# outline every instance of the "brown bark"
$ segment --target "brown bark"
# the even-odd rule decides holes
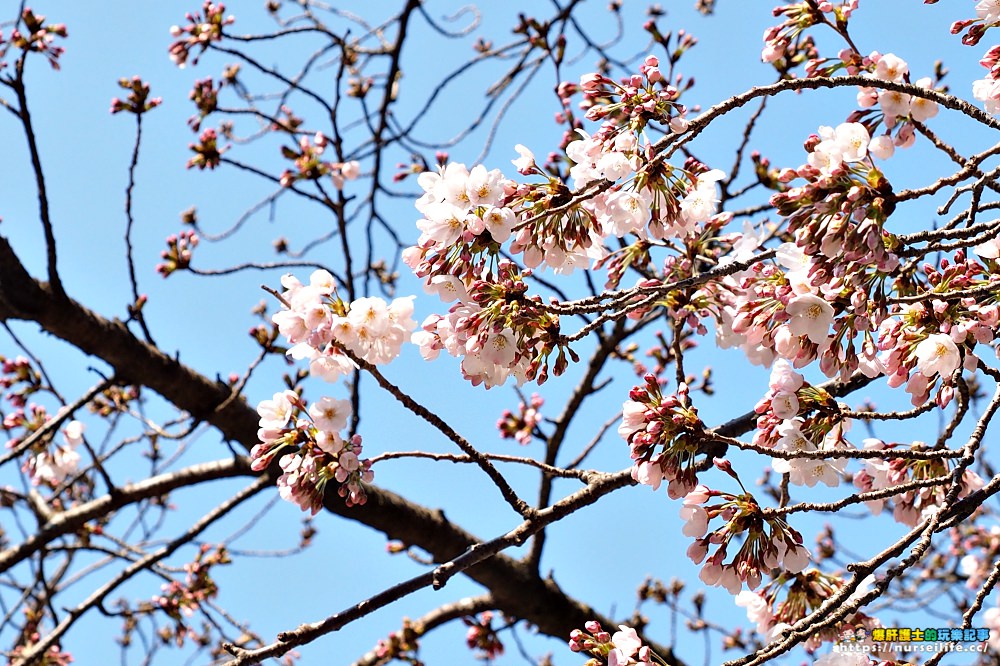
[[[0,236],[0,318],[34,321],[45,331],[110,365],[119,381],[148,387],[182,410],[215,427],[225,440],[238,443],[248,450],[257,443],[257,413],[241,396],[233,397],[229,386],[215,382],[133,335],[121,321],[106,319],[71,298],[57,295],[44,283],[31,278],[6,239]],[[509,615],[527,620],[545,634],[562,639],[594,618],[611,628],[615,623],[564,593],[554,581],[542,577],[530,565],[500,553],[468,569],[465,574],[491,591],[498,608]],[[415,504],[388,490],[371,487],[366,505],[348,508],[340,498],[328,495],[325,505],[330,512],[359,522],[407,544],[415,545],[429,553],[436,562],[447,562],[482,541],[446,518],[443,513]],[[668,648],[653,645],[671,663],[680,664]]]

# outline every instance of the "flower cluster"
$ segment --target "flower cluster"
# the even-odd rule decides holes
[[[673,500],[687,495],[697,484],[695,465],[696,457],[701,453],[700,446],[705,428],[688,397],[688,387],[684,384],[680,385],[675,395],[664,396],[655,374],[646,374],[644,386],[635,386],[630,392],[630,400],[623,404],[623,419],[617,433],[629,443],[633,462],[632,473],[633,479],[656,490],[664,478],[668,480],[667,493]]]
[[[592,136],[578,129],[580,137],[567,145],[566,154],[573,163],[569,173],[577,190],[604,181],[624,181],[573,208],[580,227],[601,241],[610,237],[621,238],[632,233],[640,239],[664,240],[698,235],[702,226],[715,215],[718,201],[716,183],[724,177],[723,171],[709,168],[692,159],[681,170],[664,161],[655,161],[647,137],[627,125],[623,127],[606,121]],[[527,247],[545,247],[540,242],[549,232],[544,224],[535,228],[536,240]],[[530,210],[535,217],[543,215],[545,210],[536,206]],[[595,254],[600,260],[606,249]],[[595,256],[593,249],[589,256]]]
[[[699,576],[704,583],[714,586],[721,586],[734,595],[740,593],[744,581],[751,590],[761,585],[762,576],[779,567],[789,574],[796,574],[804,569],[810,558],[809,552],[802,544],[802,536],[778,515],[766,515],[751,493],[735,495],[698,486],[685,497],[680,514],[685,521],[683,535],[696,538],[687,551],[688,557],[696,564],[704,564]],[[725,524],[709,532],[709,522],[719,517]],[[738,549],[729,562],[725,562],[730,548]],[[705,505],[712,498],[719,498],[721,502]],[[718,546],[710,556],[710,546]]]
[[[816,58],[816,50],[812,37],[805,34],[806,30],[812,26],[827,21],[825,14],[830,14],[834,22],[839,25],[846,25],[851,15],[858,8],[858,0],[842,0],[839,4],[826,0],[819,2],[793,2],[775,7],[772,14],[776,17],[784,17],[782,23],[768,28],[763,35],[764,47],[761,53],[762,62],[772,63],[782,71],[786,71],[796,65]]]
[[[162,102],[162,98],[149,98],[150,86],[142,81],[140,77],[135,76],[131,79],[123,78],[119,80],[119,87],[130,92],[124,101],[116,97],[112,99],[110,113],[115,114],[123,111],[139,115],[159,106]]]
[[[742,591],[736,595],[735,603],[745,608],[749,620],[755,623],[757,633],[767,641],[777,638],[784,631],[815,610],[843,588],[844,582],[842,576],[825,574],[817,569],[810,569],[794,574],[783,572],[757,591]],[[846,616],[838,631],[834,626],[811,633],[805,644],[806,649],[812,653],[824,642],[836,641],[845,627],[871,629],[879,625],[878,621],[859,611]],[[854,594],[858,595],[867,589],[868,585],[864,582]]]
[[[377,297],[362,297],[348,304],[337,295],[335,279],[327,270],[317,270],[312,273],[309,284],[304,284],[290,274],[283,276],[281,282],[285,290],[281,295],[282,309],[271,317],[280,332],[293,346],[287,352],[293,359],[309,361],[311,374],[332,381],[355,370],[356,366],[340,349],[346,349],[367,362],[378,365],[386,364],[394,359],[416,325],[413,319],[413,297],[397,298],[389,304]]]
[[[416,207],[423,217],[416,224],[421,233],[416,246],[404,252],[404,259],[420,278],[459,276],[467,281],[477,276],[482,269],[481,258],[498,256],[500,245],[510,238],[515,221],[515,211],[508,205],[515,185],[496,169],[489,171],[479,164],[470,171],[464,164],[449,163],[438,172],[423,171],[418,177],[418,183],[425,193],[416,201]]]
[[[849,421],[839,416],[839,407],[830,395],[823,389],[809,385],[784,359],[779,359],[772,367],[769,393],[754,407],[758,417],[753,444],[790,454],[805,452],[842,450],[853,447],[844,439],[845,431],[849,429]],[[830,487],[838,486],[847,462],[846,458],[827,460],[816,458],[774,458],[772,468],[776,473],[789,474],[790,484],[812,487],[821,482]]]
[[[478,651],[478,658],[488,661],[495,659],[504,653],[504,646],[492,625],[493,615],[492,611],[487,611],[474,618],[463,618],[463,622],[469,627],[466,636],[466,643],[469,648]]]
[[[891,452],[900,444],[889,444],[877,439],[867,439],[864,443],[866,450],[886,450],[886,458],[865,459],[864,468],[854,476],[854,485],[862,491],[867,491],[891,488],[911,482],[938,478],[942,484],[912,489],[893,495],[892,499],[878,499],[865,502],[874,515],[880,514],[885,506],[891,503],[893,510],[893,518],[898,522],[912,527],[938,510],[944,500],[946,492],[946,480],[953,471],[955,461],[945,458],[928,460],[893,458]],[[973,470],[965,469],[961,478],[962,486],[959,497],[963,497],[983,487],[984,482]],[[913,451],[926,451],[929,447],[923,442],[915,441],[907,449]]]
[[[193,230],[183,230],[179,234],[168,236],[166,240],[168,248],[161,252],[162,263],[156,265],[156,271],[165,278],[176,271],[187,269],[190,265],[194,249],[199,244],[200,238]]]
[[[519,403],[517,415],[506,409],[496,424],[502,438],[507,439],[515,439],[519,444],[524,445],[530,444],[536,429],[543,419],[540,410],[545,401],[536,393],[531,396],[529,405],[524,400]]]
[[[951,261],[943,258],[937,267],[925,264],[921,267],[922,279],[914,284],[925,288],[928,296],[920,301],[901,304],[897,313],[883,321],[878,331],[879,365],[881,372],[887,376],[889,387],[904,386],[915,406],[925,403],[941,380],[935,399],[940,406],[946,405],[954,394],[953,374],[965,365],[974,370],[977,360],[973,350],[977,344],[989,344],[995,337],[1000,321],[1000,309],[992,297],[980,301],[970,295],[954,301],[937,298],[934,293],[943,290],[966,290],[994,285],[1000,279],[980,263],[966,258],[964,252],[958,250]]]
[[[845,294],[845,280],[836,280],[827,285],[813,284],[812,276],[816,271],[816,261],[791,242],[779,246],[776,257],[777,264],[757,263],[750,270],[727,280],[728,290],[718,292],[724,303],[717,327],[718,344],[723,348],[739,346],[751,362],[760,365],[768,365],[777,357],[790,360],[797,366],[803,366],[821,356],[825,362],[842,334],[866,330],[864,310],[856,308],[845,317],[837,317],[853,304]],[[851,358],[841,359],[834,355],[835,364],[822,363],[823,370],[834,372],[843,365],[849,365]],[[831,339],[831,326],[835,335]]]
[[[0,36],[0,57],[5,55],[7,48],[11,46],[27,52],[35,52],[44,55],[54,70],[60,69],[59,58],[64,52],[64,47],[53,45],[56,37],[66,38],[68,34],[66,24],[45,24],[46,17],[34,14],[30,8],[25,8],[21,15],[21,22],[12,29],[10,37],[6,42]],[[19,26],[23,22],[24,32]]]
[[[189,95],[189,97],[195,105],[198,111],[198,114],[189,118],[188,123],[192,130],[196,132],[200,130],[201,123],[204,118],[216,110],[218,105],[218,96],[223,84],[221,82],[218,88],[214,87],[213,79],[210,77],[196,81]]]
[[[604,631],[599,622],[593,620],[586,623],[585,630],[574,629],[570,634],[569,647],[572,652],[586,652],[603,661],[593,660],[587,664],[605,663],[609,666],[624,666],[640,664],[653,665],[666,663],[650,647],[643,644],[635,629],[624,625],[619,625],[619,630],[613,634]]]
[[[232,24],[236,19],[232,16],[224,16],[225,7],[222,3],[214,4],[209,0],[205,0],[202,9],[202,13],[197,12],[185,14],[189,24],[182,27],[174,25],[170,29],[171,37],[178,38],[169,47],[170,59],[180,68],[185,67],[191,54],[191,49],[200,48],[199,55],[208,49],[210,43],[222,40],[224,26]],[[198,59],[197,54],[191,61],[196,66]]]
[[[41,655],[35,655],[35,659],[32,663],[42,666],[69,666],[74,660],[72,654],[68,652],[64,652],[59,644],[55,644]],[[22,662],[25,655],[33,652],[33,647],[41,641],[41,634],[37,631],[23,631],[21,641],[9,654],[9,664]]]
[[[280,184],[284,187],[289,187],[296,182],[303,180],[318,180],[323,177],[330,176],[333,184],[338,190],[343,188],[344,180],[353,180],[357,178],[360,172],[360,164],[356,161],[342,162],[324,162],[320,158],[326,147],[328,140],[322,132],[317,132],[311,139],[306,136],[300,137],[298,150],[285,146],[281,147],[282,154],[285,158],[294,161],[294,170],[285,170],[279,178]]]
[[[25,356],[18,356],[12,359],[0,355],[0,388],[7,389],[13,389],[4,396],[15,408],[21,408],[25,406],[28,397],[41,389],[42,385],[42,377],[38,370],[32,367],[31,363]]]
[[[687,129],[686,108],[677,102],[681,93],[665,79],[661,70],[659,60],[655,55],[648,55],[644,60],[639,72],[619,83],[601,74],[595,73],[584,75],[578,87],[583,91],[587,120],[613,119],[616,124],[640,133],[650,121],[666,125],[673,131],[680,133]]]
[[[9,432],[21,428],[26,436],[43,427],[50,419],[44,406],[34,403],[30,403],[24,406],[20,406],[3,416],[2,429]],[[15,448],[20,442],[21,437],[15,437],[7,442],[7,448]]]
[[[909,121],[924,122],[936,116],[939,110],[937,103],[923,97],[892,90],[882,90],[872,87],[861,87],[857,97],[859,106],[872,111],[854,114],[853,119],[863,120],[877,109],[881,114],[881,120],[877,116],[864,121],[872,129],[881,122],[886,127],[886,133],[872,138],[868,148],[871,154],[880,159],[886,159],[894,153],[895,147],[909,148],[915,140],[914,125]],[[896,83],[909,83],[909,65],[893,53],[883,54],[874,52],[860,60],[859,65],[875,79]],[[915,86],[926,89],[932,89],[933,81],[930,77],[923,77],[914,82]]]
[[[983,615],[983,625],[990,629],[989,645],[995,651],[1000,651],[1000,607],[995,606],[986,610]]]
[[[211,575],[212,566],[229,564],[231,560],[225,546],[219,546],[213,551],[209,544],[203,544],[194,561],[185,565],[185,581],[172,580],[161,587],[162,593],[152,599],[153,606],[163,612],[176,624],[170,635],[179,647],[183,645],[187,637],[196,638],[194,631],[187,626],[185,618],[190,617],[206,602],[216,597],[219,588]],[[160,636],[166,638],[165,630],[161,629]]]
[[[203,131],[200,135],[197,143],[189,144],[189,148],[196,154],[186,164],[187,168],[196,167],[201,170],[208,169],[214,169],[221,164],[222,154],[228,150],[229,146],[224,146],[220,147],[218,143],[218,133],[215,129],[209,128]]]
[[[349,506],[364,504],[367,498],[362,483],[370,483],[374,477],[369,460],[360,458],[362,443],[359,434],[345,440],[339,433],[346,427],[351,410],[349,402],[325,397],[309,406],[295,393],[287,390],[257,404],[257,411],[260,417],[258,436],[260,442],[251,449],[251,468],[257,471],[265,470],[276,458],[282,471],[277,483],[280,496],[315,515],[322,508],[326,485],[332,480],[338,485],[337,491]]]
[[[899,260],[891,251],[895,242],[881,227],[894,208],[891,186],[881,172],[872,164],[868,154],[870,137],[866,128],[860,123],[844,123],[835,128],[823,127],[806,141],[808,162],[797,170],[784,172],[782,180],[792,181],[796,176],[807,181],[804,186],[790,188],[771,197],[771,201],[780,215],[788,219],[788,230],[795,234],[796,243],[811,257],[818,260],[818,268],[828,269],[820,276],[813,274],[813,282],[820,282],[820,278],[842,277],[852,264],[875,267],[882,272],[888,272],[898,266]]]
[[[69,422],[62,430],[63,444],[46,444],[30,458],[25,463],[24,470],[30,474],[32,484],[36,486],[43,485],[54,488],[61,484],[67,477],[75,473],[78,469],[81,457],[76,449],[83,440],[83,433],[86,427],[82,422],[74,420]]]
[[[451,276],[441,276],[431,279],[427,290],[435,291],[446,301],[458,299],[446,316],[432,314],[422,323],[421,330],[414,334],[412,341],[420,346],[422,356],[428,361],[436,358],[442,349],[456,357],[462,357],[462,373],[474,386],[482,383],[488,388],[502,384],[512,375],[521,383],[532,380],[542,384],[548,379],[550,358],[555,355],[551,373],[557,376],[565,371],[570,360],[577,361],[578,357],[560,332],[559,317],[545,310],[539,297],[526,295],[527,285],[523,278],[530,276],[530,271],[519,271],[515,264],[505,259],[498,263],[495,273],[488,273],[485,279],[476,279],[467,290],[462,279]]]

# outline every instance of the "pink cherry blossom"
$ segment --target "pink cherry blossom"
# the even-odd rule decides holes
[[[817,344],[826,343],[829,332],[834,316],[834,309],[826,300],[813,294],[803,294],[792,299],[784,310],[791,318],[788,324],[790,331],[796,335],[805,335],[813,342]]]
[[[868,147],[868,151],[872,156],[883,160],[888,159],[893,155],[895,148],[892,138],[887,135],[879,135],[871,140]]]
[[[515,151],[521,156],[517,159],[511,161],[518,172],[523,175],[528,175],[536,168],[535,157],[533,153],[527,148],[520,144],[516,144]]]
[[[772,396],[771,401],[771,411],[777,419],[793,419],[798,413],[800,408],[799,401],[795,393],[783,391]]]
[[[707,530],[708,522],[708,516],[704,508],[697,505],[689,505],[685,503],[680,512],[680,517],[686,521],[682,531],[685,536],[697,538],[704,536]]]
[[[266,429],[279,429],[286,426],[294,410],[294,405],[298,400],[298,396],[291,391],[286,390],[273,395],[272,399],[261,401],[256,408],[260,417],[259,422],[260,427]]]
[[[349,400],[335,400],[326,396],[309,406],[308,412],[317,428],[327,431],[336,432],[345,428],[351,412],[351,406]]]
[[[943,376],[949,376],[961,365],[961,358],[958,348],[950,336],[942,333],[930,335],[917,345],[914,352],[917,359],[917,367],[924,377],[931,377],[936,374]]]
[[[612,642],[619,651],[626,657],[631,657],[636,654],[642,645],[642,642],[638,636],[636,630],[625,625],[619,625],[619,631],[612,634]]]
[[[876,65],[874,75],[880,79],[897,83],[902,83],[908,71],[908,64],[903,60],[894,54],[890,53],[881,56]]]
[[[803,376],[794,370],[791,364],[786,359],[779,359],[774,362],[769,380],[769,387],[776,392],[781,392],[794,393],[803,386],[804,382]]]
[[[811,558],[808,550],[802,546],[798,545],[785,551],[782,557],[782,563],[785,569],[790,573],[800,573],[806,566]]]
[[[1000,255],[1000,237],[995,237],[973,247],[972,250],[979,256],[985,259],[997,259]]]
[[[994,24],[1000,21],[1000,0],[980,0],[975,7],[978,18],[989,24]]]

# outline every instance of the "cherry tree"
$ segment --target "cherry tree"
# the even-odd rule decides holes
[[[997,1],[906,6],[922,43],[892,43],[873,0],[806,0],[765,8],[700,0],[694,7],[644,8],[555,0],[511,10],[415,0],[344,7],[308,0],[229,6],[207,0],[161,27],[154,49],[170,74],[121,71],[112,101],[87,94],[73,105],[100,107],[113,155],[93,174],[97,184],[114,172],[117,198],[71,196],[75,184],[51,177],[55,160],[88,177],[86,156],[46,141],[75,111],[54,100],[73,72],[76,28],[53,7],[11,5],[0,35],[0,97],[10,188],[0,200],[0,293],[4,448],[0,494],[0,638],[10,665],[86,663],[119,652],[122,663],[555,663],[755,666],[772,660],[856,665],[941,661],[949,650],[986,664],[1000,655],[1000,530],[990,498],[1000,490],[989,431],[1000,404],[1000,231],[995,132],[1000,126],[1000,46],[987,46],[1000,12]],[[129,70],[131,56],[95,33],[112,66]]]

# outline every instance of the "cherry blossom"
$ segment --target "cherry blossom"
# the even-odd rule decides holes
[[[961,365],[961,357],[957,346],[949,335],[938,333],[930,335],[918,344],[915,349],[915,353],[917,360],[917,367],[924,376],[930,377],[936,374],[947,376],[954,372]]]
[[[834,316],[834,308],[824,299],[812,294],[802,294],[789,301],[785,308],[785,312],[791,317],[788,324],[789,329],[792,334],[806,336],[811,341],[817,344],[825,344]]]

